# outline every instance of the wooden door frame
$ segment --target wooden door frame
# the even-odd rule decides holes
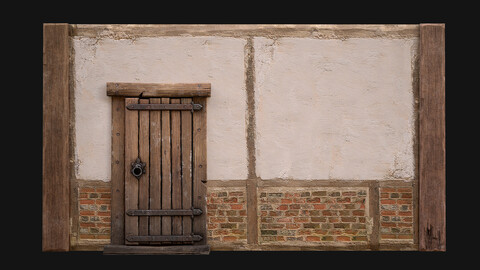
[[[186,84],[182,83],[172,84],[148,83],[132,83],[106,82],[106,94],[112,97],[112,123],[111,190],[111,245],[104,247],[104,252],[110,254],[129,253],[199,253],[204,254],[209,252],[206,233],[201,241],[197,242],[198,246],[178,248],[179,247],[158,246],[154,247],[130,246],[125,246],[125,128],[125,98],[192,98],[194,103],[202,104],[202,110],[194,113],[193,118],[192,134],[194,142],[193,157],[195,165],[193,179],[193,194],[206,194],[206,181],[201,181],[207,179],[206,170],[206,128],[206,98],[211,96],[211,83],[194,83]],[[200,208],[205,213],[194,219],[193,228],[194,232],[206,231],[206,199],[195,195],[192,201],[196,208]]]

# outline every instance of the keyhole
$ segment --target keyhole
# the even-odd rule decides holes
[[[142,173],[142,169],[138,167],[134,168],[133,173],[135,177],[136,175],[136,177],[141,175]]]

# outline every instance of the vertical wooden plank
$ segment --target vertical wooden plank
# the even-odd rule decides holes
[[[70,183],[69,179],[70,171],[69,162],[70,158],[69,149],[69,80],[69,47],[68,24],[43,24],[43,145],[42,149],[43,161],[42,174],[43,172],[42,191],[42,251],[69,251],[69,203]]]
[[[138,209],[138,179],[131,174],[131,165],[137,158],[139,154],[138,151],[138,110],[129,110],[125,108],[125,210],[134,209]],[[138,235],[138,216],[129,216],[125,214],[125,236],[134,235]],[[125,105],[134,104],[138,103],[138,98],[127,98],[125,101]],[[136,243],[125,240],[125,244],[134,244]]]
[[[203,214],[195,217],[193,221],[193,233],[200,235],[204,238],[200,241],[194,243],[198,245],[204,245],[207,243],[206,226],[206,194],[207,166],[206,131],[207,133],[206,126],[207,122],[206,115],[207,110],[206,103],[206,98],[193,98],[193,102],[203,106],[202,110],[193,113],[193,206],[202,210]]]
[[[170,125],[170,111],[161,111],[162,117],[162,137],[161,141],[162,147],[162,193],[161,197],[162,203],[162,209],[171,209],[171,149],[170,132],[171,134]],[[162,216],[162,235],[171,235],[171,216]],[[170,98],[162,98],[161,102],[166,104],[170,102]]]
[[[149,209],[149,175],[150,171],[149,166],[149,146],[149,111],[139,111],[139,156],[142,162],[146,163],[145,169],[146,172],[142,175],[138,181],[139,189],[138,199],[139,201],[139,209]],[[139,217],[139,235],[148,235],[148,216]],[[144,104],[149,104],[149,99],[140,99],[138,103]]]
[[[181,111],[181,148],[182,166],[181,170],[182,174],[182,204],[184,209],[190,209],[192,206],[192,113],[189,111]],[[191,217],[183,217],[183,235],[190,235],[192,232],[192,221]],[[190,98],[182,98],[180,103],[186,104],[190,104],[193,100]]]
[[[419,249],[423,251],[446,251],[446,210],[445,205],[446,201],[445,148],[445,24],[420,24],[420,63],[419,67],[420,79],[419,132]]]
[[[112,97],[112,132],[111,165],[111,244],[116,245],[124,245],[124,180],[125,174],[124,155],[125,109],[125,101],[123,97]]]
[[[171,111],[171,155],[172,185],[172,209],[182,209],[182,190],[181,167],[181,118],[180,111]],[[182,235],[182,216],[173,216],[172,219],[172,235]],[[180,99],[176,98],[174,99],[170,99],[171,104],[180,104]]]
[[[161,149],[161,111],[150,111],[150,208],[148,209],[157,210],[161,209],[161,158],[162,154]],[[149,235],[161,235],[161,217],[157,216],[151,216],[149,222],[150,220],[149,229]],[[149,103],[157,104],[161,103],[161,98],[151,98]]]

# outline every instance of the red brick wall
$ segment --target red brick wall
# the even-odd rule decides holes
[[[247,232],[246,230],[247,224],[246,215],[247,217],[246,206],[246,193],[245,188],[209,188],[207,194],[207,213],[208,217],[207,221],[208,225],[208,241],[214,244],[220,242],[225,242],[246,243]]]
[[[366,205],[367,189],[328,189],[310,188],[302,190],[294,189],[281,191],[277,190],[264,190],[259,193],[260,236],[259,243],[283,243],[299,241],[310,243],[330,242],[334,241],[341,242],[367,242],[367,216]]]
[[[79,240],[96,239],[103,239],[110,240],[111,223],[110,202],[111,191],[109,187],[84,186],[86,187],[78,187],[78,204]]]
[[[413,200],[412,202],[413,192],[411,187],[386,187],[384,188],[380,188],[380,239],[384,241],[393,240],[405,240],[413,241]]]
[[[369,244],[372,223],[379,224],[379,243],[414,243],[414,208],[412,187],[379,187],[379,220],[373,221],[369,214],[369,187],[259,187],[257,201],[258,241],[259,245],[327,246],[341,244]],[[207,211],[208,241],[213,249],[230,245],[247,246],[247,196],[245,187],[207,187]],[[105,184],[82,183],[76,191],[78,196],[77,213],[74,236],[77,245],[95,245],[102,246],[109,243],[111,230],[110,205],[110,187]]]

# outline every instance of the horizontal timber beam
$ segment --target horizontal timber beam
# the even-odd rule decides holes
[[[177,97],[211,97],[211,83],[177,83],[173,84],[153,83],[141,83],[111,82],[107,82],[106,88],[107,88],[106,96],[140,97],[149,98],[162,97],[166,98]]]

